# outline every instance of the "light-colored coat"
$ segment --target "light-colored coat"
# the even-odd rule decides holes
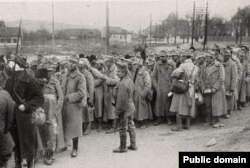
[[[186,80],[189,80],[189,88],[187,92],[182,94],[173,93],[173,97],[172,102],[170,109],[171,112],[176,112],[180,115],[185,116],[189,116],[194,117],[195,115],[195,106],[196,108],[195,99],[195,84],[198,74],[198,69],[193,63],[191,59],[187,59],[175,70],[171,76],[172,77],[177,79],[181,77],[181,75],[184,75],[184,73],[187,75]]]
[[[225,82],[224,82],[226,94],[230,92],[231,91],[235,91],[236,89],[237,84],[238,80],[237,66],[235,62],[230,59],[225,63],[223,63],[225,71]],[[226,96],[227,104],[227,110],[233,110],[234,104],[235,96],[234,94],[230,97],[231,96]]]
[[[86,81],[84,76],[77,70],[74,72],[70,72],[67,77],[67,80],[63,84],[63,88],[64,96],[68,98],[69,101],[65,102],[64,103],[63,110],[63,114],[64,134],[66,142],[68,143],[71,139],[82,136],[82,106],[80,105],[82,100],[86,99],[87,95],[86,90]]]
[[[243,70],[242,72],[242,76],[240,77],[239,84],[240,88],[239,86],[239,101],[242,102],[246,102],[247,90],[247,86],[250,81],[250,72],[249,65],[245,62],[243,62],[242,65]]]
[[[156,104],[156,109],[155,107],[157,117],[164,117],[168,115],[169,115],[169,111],[171,100],[168,96],[168,94],[170,91],[172,83],[171,75],[173,71],[175,68],[175,66],[167,62],[166,64],[162,63],[162,61],[158,61],[160,62],[157,62],[151,75],[152,76],[152,80],[153,86],[156,90],[157,91]]]
[[[152,119],[152,117],[153,117],[150,103],[146,98],[150,93],[152,85],[151,84],[151,79],[149,74],[146,70],[145,67],[142,67],[138,72],[136,77],[135,84],[135,90],[134,101],[136,110],[135,113],[135,119],[139,121],[145,120],[148,119]]]
[[[119,80],[118,76],[117,75],[117,68],[115,64],[113,63],[111,66],[105,73],[107,77],[107,79],[104,84],[104,114],[103,119],[104,121],[111,120],[116,118],[115,113],[115,108],[113,104],[115,103],[115,100],[113,94],[114,88],[117,84]]]
[[[226,114],[227,114],[227,110],[225,94],[224,82],[225,76],[225,72],[222,64],[218,62],[215,62],[211,65],[207,65],[204,71],[201,71],[201,90],[203,94],[205,90],[206,89],[210,89],[214,88],[216,91],[212,96],[212,115],[215,116],[220,116]]]

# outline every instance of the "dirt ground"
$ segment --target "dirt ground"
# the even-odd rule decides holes
[[[54,164],[51,168],[79,168],[83,167],[90,168],[155,168],[178,168],[178,152],[181,151],[250,151],[250,106],[241,111],[235,111],[232,115],[230,119],[224,119],[220,122],[225,123],[225,127],[216,129],[208,126],[204,126],[200,123],[193,123],[191,130],[186,130],[182,132],[171,132],[172,127],[165,124],[156,127],[149,124],[147,129],[137,129],[137,137],[138,151],[129,151],[128,153],[118,154],[111,153],[113,149],[119,145],[119,134],[105,134],[105,132],[98,133],[94,130],[92,130],[91,135],[85,136],[80,139],[79,150],[79,154],[77,158],[71,158],[70,156],[71,150],[56,155],[56,160]],[[211,138],[215,138],[217,142],[216,146],[208,147],[204,146]],[[49,167],[44,165],[42,159],[35,167],[40,168]],[[13,163],[9,165],[12,168]]]

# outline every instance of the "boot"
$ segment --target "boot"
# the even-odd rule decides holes
[[[168,126],[171,126],[172,124],[171,118],[168,116],[167,118],[167,122]]]
[[[86,124],[86,128],[83,134],[84,135],[89,135],[91,132],[91,122],[87,123],[84,124]]]
[[[238,110],[242,110],[242,107],[240,102],[238,100],[237,104],[237,108]]]
[[[136,134],[135,129],[131,129],[130,131],[129,129],[130,142],[130,146],[128,148],[129,150],[133,150],[136,151],[138,149],[136,145]]]
[[[101,118],[98,118],[97,121],[97,132],[101,132],[102,130],[102,123]]]
[[[71,155],[71,157],[77,157],[78,153],[78,138],[74,138],[73,141],[73,149]]]
[[[161,117],[157,117],[157,121],[152,125],[156,126],[160,125],[162,122],[162,118]]]
[[[53,163],[53,158],[52,160],[53,156],[53,152],[51,151],[47,151],[46,154],[46,158],[44,160],[44,164],[47,165],[52,165]]]
[[[27,168],[34,168],[35,166],[34,159],[30,160],[27,160]]]
[[[186,123],[183,127],[183,129],[185,129],[189,130],[190,129],[190,125],[191,121],[190,122],[190,117],[187,117],[186,119]]]
[[[178,132],[182,131],[182,117],[178,115],[176,117],[176,125],[177,123],[176,127],[172,128],[172,131],[180,131]]]
[[[127,152],[126,142],[127,138],[126,133],[123,135],[120,134],[120,147],[118,147],[118,148],[113,150],[114,153],[123,153]]]
[[[17,153],[16,151],[14,155],[15,161],[15,168],[22,168],[22,162],[20,158]]]
[[[114,120],[116,119],[112,120],[112,125],[110,129],[106,131],[106,134],[114,133],[116,130],[116,120]]]

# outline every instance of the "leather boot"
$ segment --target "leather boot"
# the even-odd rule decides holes
[[[83,134],[84,135],[89,135],[91,132],[91,122],[87,123],[84,124],[86,124],[86,128]]]
[[[106,134],[114,133],[116,130],[116,119],[115,119],[113,120],[112,121],[112,125],[110,129],[106,131]]]
[[[186,123],[183,127],[183,129],[185,129],[189,130],[190,128],[191,120],[190,122],[190,117],[186,117]]]
[[[74,138],[73,141],[73,149],[71,155],[71,157],[77,157],[78,153],[78,138]]]
[[[30,160],[27,160],[27,168],[34,168],[35,166],[34,159]]]
[[[101,118],[98,118],[97,121],[97,132],[101,132],[102,130],[102,122]]]
[[[152,125],[156,126],[160,125],[162,122],[162,118],[161,117],[157,117],[157,121]]]
[[[238,110],[242,110],[242,107],[240,102],[238,100],[237,104],[237,108]]]
[[[46,154],[46,158],[44,160],[44,164],[47,165],[52,165],[53,163],[53,158],[52,160],[53,154],[54,153],[50,150],[51,151],[47,151]]]
[[[172,128],[172,131],[182,131],[182,117],[178,115],[176,117],[176,125],[177,123],[176,127]]]
[[[129,129],[130,142],[130,146],[127,148],[130,150],[134,150],[134,151],[138,149],[136,145],[136,134],[135,129],[131,129],[130,131]]]
[[[126,134],[122,135],[124,134],[121,135],[120,133],[120,147],[118,147],[118,148],[113,150],[114,153],[123,153],[127,152],[127,148],[126,143],[127,138]]]
[[[22,162],[19,156],[18,157],[18,153],[17,155],[15,151],[14,157],[15,161],[15,168],[22,168]]]

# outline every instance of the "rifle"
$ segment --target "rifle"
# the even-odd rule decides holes
[[[21,29],[22,19],[20,21],[18,33],[18,36],[16,48],[15,59],[13,69],[12,81],[10,82],[12,82],[11,85],[11,93],[10,93],[13,98],[14,96],[14,87],[15,73],[17,58],[18,54],[19,42],[21,33]]]

